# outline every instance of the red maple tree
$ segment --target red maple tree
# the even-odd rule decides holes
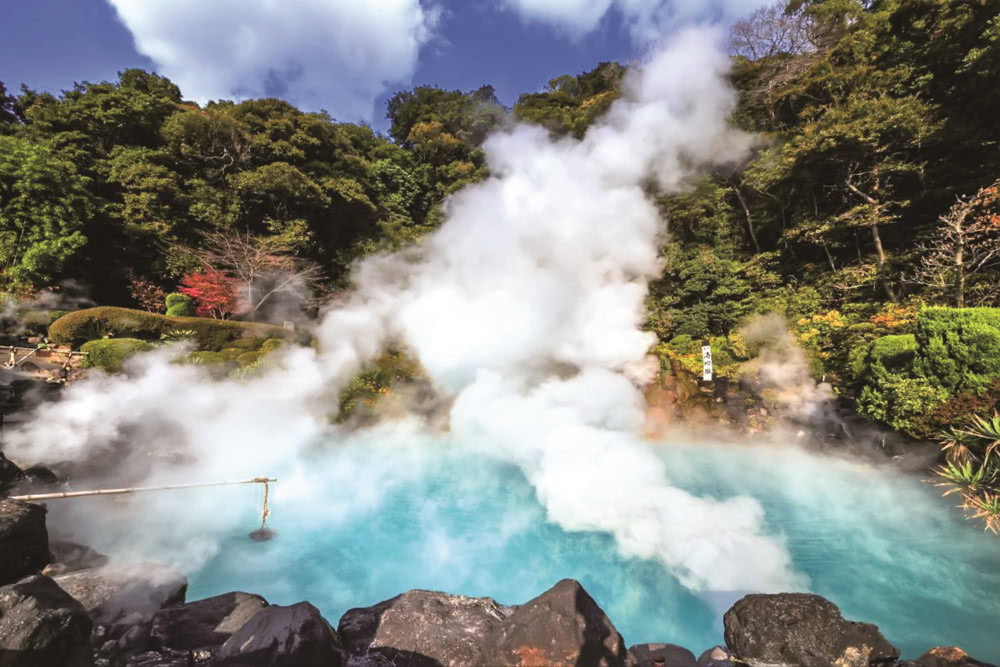
[[[225,319],[237,312],[238,302],[234,280],[219,271],[209,268],[203,271],[187,274],[181,279],[178,291],[194,299],[197,303],[196,313],[200,316],[210,316],[217,319]]]

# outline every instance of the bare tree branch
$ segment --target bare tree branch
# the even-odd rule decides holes
[[[239,312],[252,315],[257,313],[276,296],[281,294],[293,295],[303,303],[309,301],[321,284],[323,276],[322,269],[315,263],[296,256],[293,246],[280,240],[255,236],[237,231],[206,232],[199,247],[193,248],[184,246],[178,248],[205,266],[226,274],[237,284],[237,296],[239,303]]]
[[[982,274],[1000,269],[1000,217],[995,212],[1000,200],[1000,179],[990,185],[981,189],[973,197],[959,197],[947,213],[939,217],[939,227],[933,239],[920,247],[922,254],[919,265],[913,273],[903,276],[906,282],[921,285],[941,294],[950,293],[955,307],[965,307],[969,296],[969,282]],[[977,305],[996,302],[1000,295],[1000,282],[995,277],[976,281],[974,300]]]

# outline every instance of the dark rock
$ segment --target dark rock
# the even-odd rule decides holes
[[[634,645],[629,649],[629,653],[634,656],[637,667],[698,667],[694,654],[689,650],[679,646],[671,644],[654,643]]]
[[[997,667],[988,663],[982,662],[971,657],[961,649],[957,647],[936,647],[929,650],[913,663],[920,667]]]
[[[339,637],[315,607],[306,601],[288,606],[272,605],[262,609],[227,640],[215,654],[215,664],[219,667],[292,667],[306,666],[327,667],[340,667],[345,664],[345,657]]]
[[[151,622],[144,622],[132,626],[126,630],[110,649],[123,654],[128,654],[146,651],[150,649]]]
[[[96,623],[109,626],[108,638],[115,639],[131,626],[150,619],[159,609],[183,604],[188,582],[185,576],[173,569],[160,564],[143,564],[119,567],[114,566],[82,570],[54,577],[55,582],[68,593],[81,602]]]
[[[0,585],[16,581],[27,575],[40,572],[50,560],[48,537],[45,522],[46,510],[42,506],[9,499],[1,499],[0,504]]]
[[[205,647],[221,646],[233,633],[244,625],[268,604],[263,597],[240,592],[232,592],[159,611],[153,616],[149,636],[152,649],[167,648],[189,650]]]
[[[484,665],[525,667],[536,665],[579,667],[617,666],[626,664],[627,654],[623,639],[606,615],[577,581],[566,578],[538,597],[516,608],[491,635],[484,646]]]
[[[66,541],[51,541],[48,546],[52,556],[52,561],[42,573],[49,577],[90,568],[102,567],[109,562],[109,558],[88,546]]]
[[[734,655],[728,648],[717,646],[707,650],[698,658],[697,667],[736,667],[735,659]]]
[[[0,667],[83,667],[91,665],[93,660],[89,641],[92,623],[80,603],[69,596],[50,579],[39,575],[32,575],[12,584],[0,587]]]
[[[44,487],[49,487],[58,485],[61,481],[58,475],[49,468],[42,466],[33,466],[28,468],[24,469],[24,476],[33,486]]]
[[[348,653],[368,656],[367,664],[380,664],[378,656],[386,658],[385,663],[415,665],[470,665],[483,664],[481,652],[484,641],[513,610],[489,598],[474,598],[420,590],[413,590],[370,607],[351,609],[340,620],[338,631]]]
[[[6,496],[11,488],[24,479],[24,473],[20,468],[8,459],[0,451],[0,497]]]
[[[784,593],[771,595],[747,595],[724,614],[725,641],[737,657],[751,665],[794,665],[802,667],[861,667],[871,665],[894,664],[900,652],[886,640],[875,625],[844,620],[835,604],[817,595]]]

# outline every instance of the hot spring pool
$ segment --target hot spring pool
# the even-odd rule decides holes
[[[386,449],[365,452],[361,444],[339,447],[310,468],[287,471],[272,494],[272,526],[279,534],[271,543],[253,543],[246,537],[254,522],[251,506],[225,536],[220,551],[192,576],[188,600],[232,590],[256,591],[274,603],[287,604],[308,598],[334,624],[349,607],[370,605],[409,589],[424,588],[474,596],[490,596],[510,605],[527,601],[564,577],[577,578],[606,611],[628,644],[657,641],[678,643],[698,652],[722,641],[721,614],[740,593],[690,593],[659,563],[621,556],[610,535],[567,531],[546,521],[545,511],[518,468],[462,453],[444,444],[432,455]],[[765,509],[768,532],[785,540],[797,569],[810,577],[810,590],[835,601],[847,618],[875,623],[906,657],[915,657],[933,645],[959,645],[982,660],[1000,661],[1000,540],[967,521],[932,487],[916,479],[791,450],[671,445],[657,448],[668,463],[672,483],[694,493],[721,498],[743,493],[757,498]]]

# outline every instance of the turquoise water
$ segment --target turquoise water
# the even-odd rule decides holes
[[[525,602],[564,577],[577,578],[604,609],[629,644],[655,641],[674,642],[698,652],[722,641],[721,614],[741,592],[698,593],[685,590],[660,563],[621,556],[610,535],[568,532],[549,522],[520,470],[439,444],[430,455],[417,449],[372,448],[363,443],[329,451],[307,467],[287,471],[273,494],[271,526],[279,532],[275,540],[262,544],[250,542],[245,534],[254,527],[250,508],[225,534],[219,553],[190,578],[189,600],[236,589],[258,592],[274,603],[285,604],[308,598],[334,623],[347,608],[372,604],[414,587],[492,598],[509,605]],[[673,445],[656,449],[667,462],[672,483],[693,493],[720,498],[741,494],[754,496],[765,508],[768,532],[786,543],[796,568],[810,577],[810,590],[833,600],[848,618],[876,623],[905,656],[915,657],[933,645],[959,645],[982,660],[1000,661],[1000,540],[966,521],[935,489],[919,480],[791,450]]]

